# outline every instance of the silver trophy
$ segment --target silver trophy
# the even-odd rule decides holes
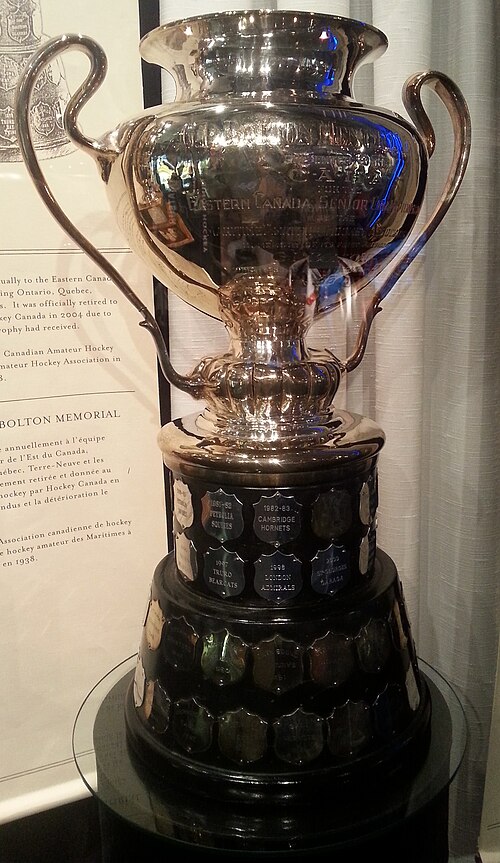
[[[175,549],[156,569],[133,683],[125,705],[129,744],[140,761],[169,781],[235,798],[301,798],[319,783],[343,787],[412,768],[426,752],[431,705],[428,689],[419,669],[399,577],[393,561],[376,544],[377,460],[385,435],[370,419],[335,408],[334,397],[342,377],[360,365],[372,322],[387,294],[442,220],[463,178],[470,146],[470,120],[465,100],[453,82],[437,71],[411,77],[403,87],[403,102],[414,124],[389,111],[354,101],[351,84],[358,67],[385,52],[387,37],[368,24],[325,14],[263,11],[207,15],[158,27],[141,40],[141,57],[168,69],[176,83],[175,102],[146,111],[98,140],[88,139],[78,125],[78,113],[105,78],[106,58],[93,39],[71,34],[51,40],[28,62],[18,91],[18,140],[31,176],[54,217],[135,306],[155,341],[162,370],[171,384],[207,402],[203,412],[168,423],[160,432],[159,444],[172,476]],[[33,147],[28,113],[33,91],[45,67],[70,48],[85,52],[91,61],[91,73],[65,109],[64,126],[71,141],[94,159],[127,242],[161,283],[196,308],[224,321],[231,342],[225,355],[203,358],[188,377],[172,369],[159,324],[119,274],[76,228],[53,199],[40,170]],[[453,162],[435,210],[407,249],[398,256],[420,213],[435,136],[421,101],[421,87],[433,89],[449,112],[454,132]],[[311,324],[369,287],[353,353],[341,360],[329,349],[309,350],[306,339]],[[387,268],[385,281],[372,282]]]

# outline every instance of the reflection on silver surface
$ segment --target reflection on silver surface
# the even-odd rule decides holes
[[[241,639],[225,630],[203,636],[202,645],[201,669],[206,677],[218,686],[224,686],[235,683],[241,679],[245,673],[248,651],[248,647]]]
[[[20,82],[16,120],[20,149],[43,200],[64,229],[116,284],[141,315],[156,344],[162,369],[171,383],[207,401],[219,432],[244,441],[274,441],[307,433],[313,439],[330,416],[330,406],[342,375],[357,367],[363,355],[370,327],[383,299],[441,221],[457,191],[465,170],[470,144],[470,118],[461,92],[446,76],[434,71],[415,75],[404,84],[403,100],[414,125],[387,110],[354,101],[352,80],[361,63],[376,59],[387,47],[386,37],[370,25],[327,14],[260,11],[209,15],[161,26],[141,41],[142,58],[168,68],[178,85],[174,104],[153,108],[95,141],[82,134],[78,112],[105,78],[106,60],[103,50],[89,37],[68,35],[51,40],[28,62]],[[92,61],[88,78],[66,108],[64,122],[69,138],[96,161],[114,212],[129,244],[160,281],[192,305],[224,321],[231,341],[228,353],[204,359],[189,377],[180,375],[172,368],[159,325],[125,280],[68,219],[46,185],[32,145],[29,112],[32,93],[46,65],[71,47],[84,52]],[[429,219],[366,306],[353,354],[341,361],[328,348],[312,352],[306,346],[307,332],[314,320],[337,307],[348,308],[362,290],[394,259],[413,229],[424,198],[428,161],[434,150],[434,133],[421,101],[422,86],[435,91],[451,117],[455,139],[451,168],[441,196]]]

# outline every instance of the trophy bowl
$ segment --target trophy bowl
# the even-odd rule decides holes
[[[176,84],[175,101],[146,111],[95,141],[86,137],[77,123],[80,110],[104,80],[107,58],[90,37],[66,34],[45,44],[26,66],[18,91],[17,128],[21,150],[33,180],[54,217],[135,306],[156,343],[160,365],[170,383],[207,402],[202,412],[168,423],[159,434],[160,447],[172,477],[174,549],[155,570],[133,686],[128,691],[125,709],[130,747],[164,781],[235,799],[303,800],[323,782],[332,794],[415,769],[427,749],[431,702],[421,674],[395,562],[376,545],[377,463],[385,435],[370,419],[336,409],[333,400],[342,376],[359,366],[373,320],[383,300],[442,220],[462,181],[470,146],[470,122],[466,103],[456,85],[440,72],[428,71],[412,76],[403,87],[403,101],[413,123],[389,111],[356,102],[351,85],[358,67],[385,52],[388,39],[375,27],[349,19],[316,13],[260,11],[208,15],[164,25],[145,35],[140,46],[142,58],[168,69]],[[231,341],[226,354],[202,358],[192,373],[183,377],[172,368],[159,324],[118,273],[60,209],[43,178],[30,137],[29,107],[34,85],[45,66],[67,49],[81,50],[90,58],[91,72],[65,109],[64,122],[69,139],[95,160],[125,238],[153,275],[192,306],[223,321]],[[446,107],[453,125],[454,149],[443,191],[428,220],[406,247],[423,202],[435,135],[420,98],[424,85],[434,91]],[[355,298],[387,268],[366,302],[352,355],[341,360],[328,348],[311,351],[305,339],[313,321]]]

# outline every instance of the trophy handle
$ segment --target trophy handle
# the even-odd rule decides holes
[[[28,61],[19,80],[17,96],[16,129],[20,150],[29,173],[42,199],[54,218],[68,235],[97,265],[114,283],[126,298],[145,319],[138,324],[149,331],[155,343],[159,364],[164,375],[171,385],[195,395],[208,385],[194,377],[185,377],[176,372],[171,363],[160,327],[154,317],[117,270],[77,228],[66,215],[55,199],[46,181],[40,166],[32,139],[29,112],[32,93],[37,80],[44,68],[58,55],[72,48],[82,51],[90,59],[91,69],[86,79],[69,101],[64,114],[64,124],[66,132],[75,145],[89,153],[96,161],[104,174],[120,151],[107,146],[104,142],[87,138],[77,126],[78,113],[103,82],[107,68],[107,60],[103,50],[94,40],[80,34],[67,34],[48,40]]]
[[[423,106],[420,92],[423,85],[427,86],[436,93],[445,106],[451,118],[454,137],[454,148],[450,169],[441,195],[431,215],[409,249],[403,256],[374,295],[365,312],[354,351],[344,364],[347,372],[351,371],[358,366],[364,354],[371,325],[375,316],[381,309],[381,303],[435,231],[449,208],[458,191],[465,173],[471,147],[471,127],[470,116],[467,104],[460,90],[449,77],[442,73],[434,71],[427,71],[410,77],[403,86],[403,102],[407,111],[423,139],[429,158],[433,155],[435,144],[435,134],[430,120]]]

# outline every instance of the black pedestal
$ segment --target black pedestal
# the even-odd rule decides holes
[[[323,791],[300,805],[238,804],[188,792],[160,781],[137,761],[126,746],[124,699],[133,671],[134,659],[128,660],[104,678],[92,691],[79,712],[74,728],[74,754],[82,778],[100,803],[103,863],[129,863],[166,857],[170,860],[192,857],[207,859],[280,859],[285,855],[299,861],[312,856],[335,863],[362,863],[381,858],[386,863],[445,863],[448,859],[448,789],[462,759],[466,737],[465,719],[459,701],[447,683],[430,667],[421,662],[421,670],[432,696],[431,744],[424,763],[410,775],[393,782],[368,782],[345,796]]]

